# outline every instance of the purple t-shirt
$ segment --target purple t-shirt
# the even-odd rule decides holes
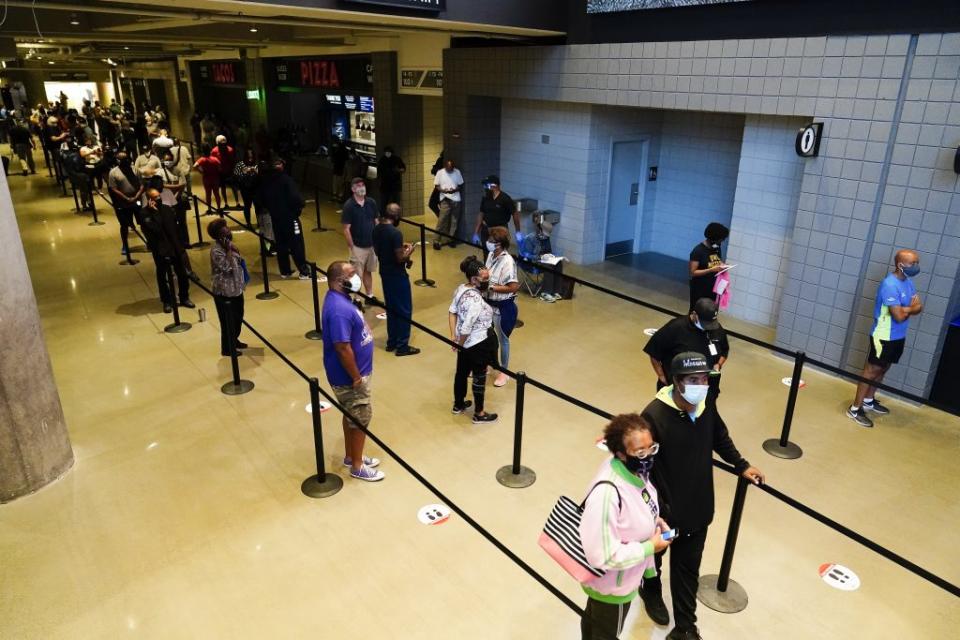
[[[352,385],[353,381],[351,377],[341,364],[334,347],[335,343],[350,343],[361,375],[365,377],[372,373],[374,348],[372,332],[360,312],[354,305],[346,294],[331,290],[325,296],[322,311],[322,333],[324,366],[328,381],[331,386],[345,386]]]

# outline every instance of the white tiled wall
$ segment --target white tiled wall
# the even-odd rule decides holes
[[[726,258],[729,263],[738,265],[731,272],[731,297],[730,316],[775,327],[788,266],[790,238],[794,223],[803,173],[803,159],[797,156],[792,147],[798,129],[806,123],[807,119],[770,116],[747,115],[744,128],[729,244]]]

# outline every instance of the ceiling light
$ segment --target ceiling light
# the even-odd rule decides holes
[[[128,46],[124,46],[123,48],[124,50],[128,50],[131,48]]]
[[[56,63],[52,60],[51,60],[49,61],[48,62],[49,65],[53,65]]]
[[[43,58],[43,57],[38,55],[38,56],[35,57],[39,60],[42,60]]]
[[[80,22],[76,14],[71,14],[70,20],[70,24],[74,26],[79,26]]]
[[[258,32],[258,28],[254,26],[253,26],[249,28],[249,32],[253,33],[257,33]]]

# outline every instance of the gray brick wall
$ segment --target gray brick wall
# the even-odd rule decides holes
[[[813,357],[859,369],[869,323],[864,312],[894,247],[913,242],[923,252],[925,273],[916,282],[928,302],[924,315],[915,322],[902,366],[893,369],[890,380],[924,394],[932,380],[929,365],[945,334],[948,300],[957,300],[957,219],[960,215],[960,183],[951,170],[950,154],[960,143],[960,95],[957,88],[960,34],[927,34],[919,37],[907,85],[903,86],[911,36],[900,34],[716,41],[627,43],[546,47],[448,50],[445,55],[445,110],[448,147],[454,130],[461,132],[457,146],[483,148],[491,165],[494,143],[474,127],[468,105],[477,95],[488,101],[530,99],[595,105],[812,118],[825,123],[821,157],[804,161],[802,182],[789,247],[782,309],[777,320],[777,340],[786,347],[806,350]]]

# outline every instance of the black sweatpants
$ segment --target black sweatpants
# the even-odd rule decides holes
[[[675,626],[681,629],[687,629],[696,625],[696,613],[699,570],[707,532],[705,527],[703,530],[689,534],[682,534],[669,546],[671,576],[670,581],[670,589],[673,606]],[[658,577],[645,579],[641,590],[650,593],[660,593],[662,589],[661,577],[662,553],[655,554],[655,562],[658,573]]]
[[[495,333],[490,328],[487,339],[469,348],[458,351],[455,377],[454,382],[454,404],[459,407],[464,406],[466,396],[468,375],[472,375],[472,389],[474,401],[474,413],[480,413],[484,411],[484,404],[486,377],[486,370],[489,365],[496,363],[498,343]]]
[[[274,231],[275,235],[278,267],[282,275],[289,275],[293,273],[290,264],[291,255],[300,273],[307,274],[311,272],[306,262],[304,241],[301,223],[299,218],[295,218],[291,221],[278,220],[274,217]]]
[[[618,638],[623,629],[623,625],[630,607],[630,602],[619,604],[612,604],[589,598],[585,609],[585,613],[581,620],[581,626],[582,640],[611,640]]]
[[[189,299],[189,282],[183,262],[176,258],[166,258],[160,255],[156,252],[151,252],[155,263],[159,296],[163,303],[172,305],[174,301],[167,280],[168,264],[172,264],[179,291],[179,300],[182,302]]]
[[[234,297],[220,296],[218,295],[214,297],[215,304],[221,328],[221,355],[229,355],[230,351],[230,342],[231,338],[235,341],[238,339],[242,329],[242,322],[244,314],[244,296],[242,295]],[[227,325],[226,316],[229,308],[231,332],[227,333]]]

